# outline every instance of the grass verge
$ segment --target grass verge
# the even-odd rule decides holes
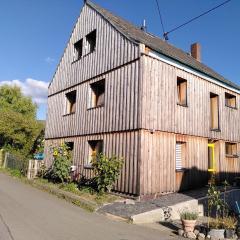
[[[7,174],[21,181],[34,187],[44,191],[52,194],[56,196],[82,208],[90,212],[94,212],[103,205],[109,203],[116,201],[119,197],[108,194],[99,195],[96,191],[95,193],[91,188],[84,187],[80,189],[78,188],[77,184],[73,183],[65,184],[54,184],[45,179],[38,178],[33,180],[29,180],[21,174],[21,172],[17,170],[6,169],[0,168],[0,172]]]

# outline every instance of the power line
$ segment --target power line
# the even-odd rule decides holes
[[[165,40],[168,40],[168,34],[173,32],[182,27],[188,24],[201,17],[209,13],[222,6],[231,1],[232,0],[228,0],[220,4],[205,12],[195,17],[180,25],[167,32],[164,32],[163,36]]]
[[[156,0],[157,7],[160,19],[163,31],[163,36],[165,33],[165,31],[162,17],[160,8],[158,0]]]

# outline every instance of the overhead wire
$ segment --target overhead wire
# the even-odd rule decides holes
[[[161,12],[158,0],[156,0],[157,7],[160,19],[162,27],[163,32],[163,36],[165,34],[165,30],[164,26]]]
[[[168,36],[170,32],[171,33],[188,24],[205,15],[209,13],[226,4],[232,0],[227,0],[216,6],[210,9],[195,17],[180,25],[174,28],[169,31],[165,32],[163,22],[161,13],[159,5],[158,0],[156,0],[157,5],[160,18],[162,27],[163,29],[163,36],[165,40],[168,40]]]

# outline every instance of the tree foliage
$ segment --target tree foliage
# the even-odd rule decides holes
[[[37,106],[32,102],[31,98],[23,96],[19,87],[13,86],[9,86],[5,85],[0,87],[0,148],[3,148],[12,153],[25,157],[29,155],[32,150],[33,145],[37,137],[43,129],[43,125],[36,120],[36,114]]]

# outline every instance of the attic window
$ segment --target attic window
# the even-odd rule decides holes
[[[83,39],[80,40],[74,44],[75,52],[75,60],[74,58],[75,61],[79,60],[82,56],[83,52],[82,50],[83,46]]]
[[[187,106],[187,80],[183,79],[179,77],[177,77],[177,90],[178,104],[182,106]]]
[[[236,96],[229,93],[225,92],[225,106],[232,108],[236,108]]]
[[[91,108],[94,108],[99,107],[104,105],[105,88],[105,79],[104,79],[97,82],[93,83],[90,85],[91,91]]]
[[[237,156],[237,144],[235,143],[226,142],[225,145],[226,156],[228,156],[232,157]]]
[[[66,114],[71,114],[75,113],[76,109],[76,90],[72,91],[66,94]]]
[[[96,30],[93,31],[86,36],[86,54],[92,53],[95,49],[96,45]]]

